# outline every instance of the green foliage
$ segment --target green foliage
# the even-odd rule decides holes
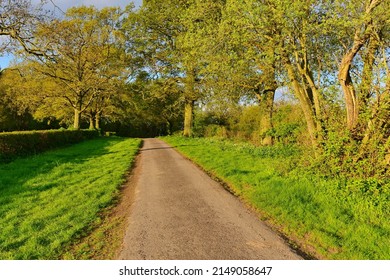
[[[226,127],[222,125],[210,124],[211,125],[207,125],[204,130],[204,137],[212,137],[223,138],[227,138],[228,134]]]
[[[118,112],[119,114],[116,122],[104,124],[102,128],[116,131],[120,136],[143,137],[152,137],[169,134],[174,131],[179,130],[182,126],[182,111],[183,101],[181,97],[180,86],[174,81],[158,79],[153,79],[146,73],[140,73],[134,82],[128,85],[122,90],[126,93],[122,95]]]
[[[0,133],[0,161],[8,161],[16,157],[40,153],[47,150],[56,148],[94,138],[99,137],[99,132],[95,130],[49,130],[47,131],[35,131]]]
[[[361,150],[361,143],[353,138],[350,131],[346,130],[329,130],[326,135],[326,139],[322,144],[322,152],[319,158],[311,160],[311,168],[313,172],[319,171],[323,174],[331,177],[335,176],[340,177],[345,177],[359,179],[376,179],[380,180],[389,178],[390,174],[389,162],[386,161],[386,156],[388,152],[385,145],[379,143],[376,145],[371,144],[367,146],[363,153]]]
[[[124,35],[121,30],[122,17],[126,16],[122,10],[118,8],[110,7],[99,10],[92,6],[88,7],[83,6],[70,8],[61,19],[54,19],[48,23],[40,26],[35,34],[36,44],[45,47],[50,45],[50,49],[46,49],[45,55],[41,57],[28,57],[33,72],[38,72],[42,76],[39,84],[46,83],[45,91],[40,93],[42,101],[40,106],[39,116],[51,109],[64,107],[73,111],[74,121],[74,127],[79,130],[81,115],[87,115],[91,120],[91,128],[99,128],[100,118],[115,111],[114,97],[118,92],[118,88],[125,82],[132,67],[128,66],[131,62],[124,49]],[[47,80],[52,83],[52,88],[47,84]],[[63,109],[59,112],[64,114]]]
[[[292,146],[256,147],[250,144],[236,143],[224,140],[195,138],[167,137],[167,141],[210,173],[227,183],[232,190],[252,206],[259,210],[263,217],[275,225],[286,235],[297,241],[301,248],[317,257],[331,259],[380,259],[385,260],[390,258],[390,223],[388,218],[390,214],[390,184],[389,177],[381,180],[375,179],[349,179],[344,177],[334,178],[327,178],[316,172],[311,173],[300,165],[303,150]]]
[[[300,127],[300,125],[296,123],[283,123],[278,126],[268,131],[267,134],[268,135],[272,136],[277,142],[282,143],[288,144],[297,143],[298,135],[301,132],[298,130]]]
[[[276,102],[273,115],[273,127],[265,131],[262,125],[263,115],[267,113],[259,105],[235,106],[225,107],[226,111],[222,113],[217,110],[208,107],[196,111],[195,117],[194,128],[195,136],[230,138],[247,141],[257,145],[262,145],[262,139],[266,136],[270,136],[274,139],[274,143],[278,145],[283,144],[289,145],[298,143],[302,144],[304,136],[304,123],[302,120],[302,113],[297,105],[281,102]]]
[[[261,125],[261,114],[263,114],[262,110],[261,110],[260,106],[254,105],[256,106],[251,106],[245,107],[242,109],[242,113],[238,116],[238,120],[237,123],[234,128],[238,137],[249,140],[253,139],[254,134],[258,133],[259,130]]]
[[[119,188],[124,181],[124,175],[130,166],[141,143],[140,139],[125,139],[116,137],[92,139],[66,148],[48,152],[24,159],[19,159],[7,164],[0,164],[0,259],[58,259],[67,252],[68,247],[82,237],[88,234],[92,228],[100,225],[102,211],[114,202],[119,194]]]
[[[33,116],[34,109],[38,103],[32,95],[37,93],[38,90],[42,90],[42,88],[38,89],[36,85],[24,77],[22,77],[19,71],[11,70],[3,70],[0,75],[0,131],[33,130],[54,129],[59,127],[59,122],[49,114],[46,114],[43,118],[38,119]]]

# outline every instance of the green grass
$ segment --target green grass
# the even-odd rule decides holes
[[[19,159],[7,164],[0,164],[0,259],[58,259],[74,241],[88,233],[92,226],[99,223],[101,211],[111,204],[119,193],[119,186],[124,182],[124,175],[129,168],[140,145],[140,140],[136,139],[110,138],[100,138],[81,143],[73,146],[44,153],[36,156],[23,159]]]
[[[227,183],[234,192],[259,211],[262,215],[287,236],[298,241],[302,249],[310,252],[319,258],[332,259],[390,259],[390,193],[389,182],[383,184],[367,181],[349,181],[338,179],[325,179],[318,174],[313,174],[302,169],[297,163],[301,156],[300,151],[292,147],[257,147],[247,144],[236,144],[228,141],[198,138],[166,137],[165,140],[210,173]]]

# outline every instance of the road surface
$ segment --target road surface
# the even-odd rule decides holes
[[[145,139],[138,163],[134,171],[138,175],[133,177],[135,190],[132,207],[130,208],[129,219],[124,241],[118,258],[130,260],[212,260],[281,259],[303,259],[288,246],[284,240],[275,233],[262,222],[234,196],[213,180],[208,175],[161,140],[157,139]]]

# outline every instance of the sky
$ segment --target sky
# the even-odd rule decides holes
[[[75,0],[71,1],[67,0],[52,0],[61,10],[65,11],[69,8],[75,6],[80,6],[82,5],[89,6],[93,5],[98,8],[102,8],[108,6],[118,6],[122,8],[123,8],[129,4],[130,2],[134,2],[135,6],[138,7],[142,4],[142,0]],[[49,6],[51,5],[49,0],[46,0],[49,2]],[[34,1],[39,2],[38,0],[33,0],[34,3]]]
[[[122,8],[126,7],[130,2],[134,3],[136,7],[142,6],[142,0],[51,0],[57,6],[63,11],[65,11],[69,8],[75,6],[79,6],[83,5],[90,6],[92,5],[100,9],[107,6],[118,6]],[[7,67],[12,59],[12,55],[0,54],[0,69],[3,69]],[[53,8],[53,4],[48,1],[47,8]],[[39,0],[33,0],[32,3],[37,2],[38,4]]]

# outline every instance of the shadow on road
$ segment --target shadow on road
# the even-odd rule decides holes
[[[172,149],[174,148],[172,147],[160,147],[158,148],[145,148],[147,149],[141,148],[140,150],[141,152],[146,151],[157,150]]]

